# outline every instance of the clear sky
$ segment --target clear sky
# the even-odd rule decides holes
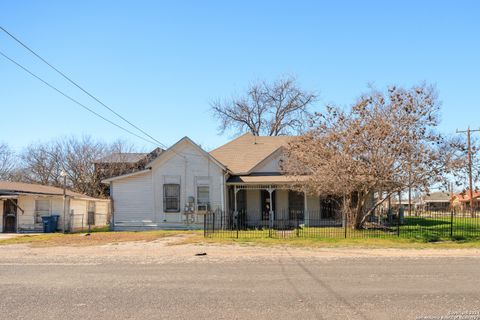
[[[380,89],[390,84],[409,86],[425,81],[436,85],[442,102],[442,131],[454,132],[456,128],[480,127],[480,1],[196,1],[18,1],[0,1],[0,24],[113,108],[167,145],[187,135],[208,150],[227,141],[232,135],[218,135],[217,125],[209,110],[209,103],[214,99],[241,93],[251,81],[258,79],[270,80],[286,74],[295,75],[303,88],[319,92],[318,109],[327,103],[349,105],[372,83]],[[19,150],[28,143],[60,136],[89,134],[110,141],[120,138],[127,139],[147,149],[152,147],[86,112],[0,57],[0,138]],[[63,90],[108,117],[114,117],[66,82],[1,32],[0,49]]]

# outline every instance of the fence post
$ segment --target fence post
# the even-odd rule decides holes
[[[299,221],[298,217],[299,213],[297,211],[296,214],[296,236],[299,237]]]
[[[239,236],[239,222],[240,224],[239,214],[240,213],[236,212],[236,237],[238,240]]]
[[[400,237],[400,209],[399,207],[397,214],[397,236]]]
[[[212,214],[212,235],[214,234],[215,230],[215,211],[213,211]]]
[[[206,222],[209,214],[208,210],[207,212],[204,216],[204,238],[206,237],[207,233],[206,228],[207,224]]]
[[[451,212],[450,223],[450,236],[452,239],[453,235],[453,218],[454,212],[452,208]]]
[[[344,237],[346,240],[347,236],[347,226],[348,222],[347,213],[344,209]]]

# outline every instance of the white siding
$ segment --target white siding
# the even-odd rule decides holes
[[[222,182],[223,176],[223,170],[214,162],[196,147],[186,141],[176,146],[175,151],[161,159],[153,165],[152,171],[153,177],[153,185],[155,208],[155,221],[160,224],[163,223],[181,223],[184,218],[183,210],[187,202],[189,197],[194,197],[196,202],[197,196],[197,185],[208,185],[210,194],[210,205],[212,210],[222,208],[222,192],[224,192],[224,187]],[[165,212],[163,206],[163,184],[174,180],[180,182],[180,212]],[[196,221],[198,223],[203,223],[203,216],[199,215]]]
[[[320,204],[320,198],[317,196],[308,196],[307,199],[307,206],[309,214],[309,219],[316,220],[321,219]]]
[[[26,230],[43,230],[43,226],[42,223],[37,223],[35,220],[35,200],[48,200],[50,204],[50,208],[49,215],[59,215],[58,228],[63,231],[63,196],[19,196],[17,205],[25,211],[23,212],[17,208],[17,223],[19,231]]]
[[[262,219],[261,218],[261,201],[260,190],[246,190],[247,207],[247,211],[248,219],[253,221]]]
[[[277,212],[276,214],[276,218],[279,219],[288,219],[289,217],[288,210],[289,206],[288,197],[288,190],[284,190],[278,189],[280,190],[276,190],[276,200],[275,207]]]
[[[282,157],[282,151],[278,151],[266,158],[253,169],[252,172],[262,173],[263,172],[281,172],[280,163],[280,161]]]
[[[167,151],[154,161],[150,172],[111,181],[115,225],[119,227],[123,226],[134,227],[153,227],[165,225],[171,226],[183,224],[185,219],[184,209],[190,196],[195,199],[194,207],[196,208],[197,192],[197,186],[201,185],[209,187],[210,208],[213,210],[224,207],[225,191],[223,171],[221,167],[211,159],[208,155],[186,139],[174,145],[174,151]],[[163,187],[164,183],[180,183],[180,212],[165,212],[163,201]],[[203,215],[195,215],[195,223],[203,226]]]
[[[119,180],[113,181],[111,187],[114,210],[114,218],[115,224],[124,222],[134,224],[138,223],[140,225],[154,222],[155,218],[153,204],[153,198],[152,175],[150,171],[142,174],[129,177]]]

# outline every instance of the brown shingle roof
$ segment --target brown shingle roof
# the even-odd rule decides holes
[[[254,136],[250,133],[245,134],[210,152],[212,156],[228,168],[234,174],[247,174],[257,165],[263,160],[280,148],[287,145],[287,143],[295,137],[289,136]]]
[[[4,181],[0,181],[0,194],[8,194],[29,193],[34,194],[57,195],[63,195],[63,189],[51,186],[42,185],[36,184],[25,183]],[[66,193],[69,196],[77,198],[90,199],[97,199],[83,194],[67,190]]]

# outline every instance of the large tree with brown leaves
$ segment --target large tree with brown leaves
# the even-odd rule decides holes
[[[343,208],[351,227],[361,228],[370,214],[388,197],[409,187],[426,190],[434,184],[446,181],[444,177],[463,164],[456,143],[437,133],[439,105],[434,87],[424,85],[419,85],[408,89],[397,87],[391,87],[385,92],[373,90],[362,96],[349,110],[328,106],[325,113],[315,115],[312,120],[312,127],[306,134],[297,138],[289,145],[283,167],[287,174],[309,177],[306,181],[298,184],[297,188],[322,196],[335,195],[345,199]],[[374,203],[369,203],[372,198],[372,192],[379,193]]]

